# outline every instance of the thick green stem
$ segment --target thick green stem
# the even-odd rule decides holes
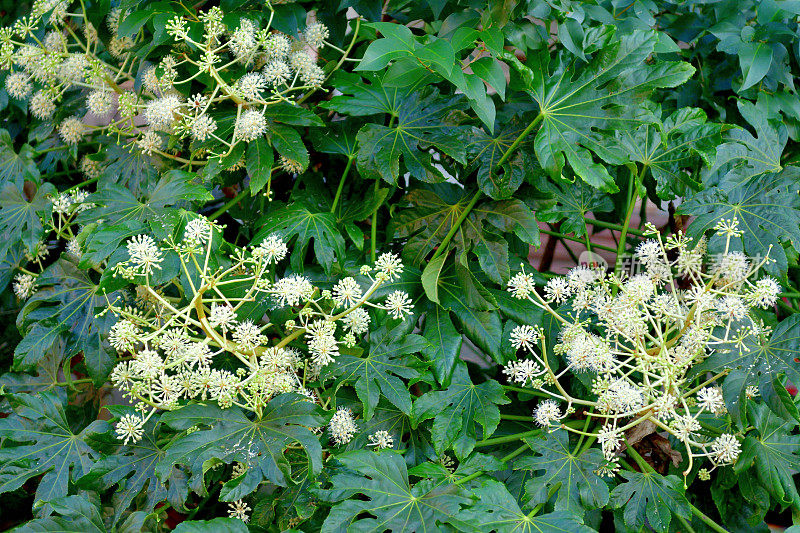
[[[513,142],[509,148],[505,151],[500,159],[495,166],[495,168],[501,166],[510,156],[518,146],[531,132],[539,123],[543,119],[543,115],[539,114],[520,134]]]
[[[540,429],[536,429],[530,431],[499,437],[481,440],[476,442],[475,447],[481,447],[507,443],[517,441],[525,438],[539,435],[543,431]]]
[[[447,248],[451,240],[469,214],[476,203],[483,193],[479,189],[472,198],[448,232],[439,246],[431,258],[432,261],[441,255]]]
[[[370,245],[370,256],[373,263],[376,261],[377,235],[377,222],[378,208],[372,214],[371,222]],[[379,181],[376,179],[374,188],[377,193],[379,186]]]
[[[341,177],[335,195],[330,212],[334,214],[339,201],[343,188],[343,186],[350,170],[353,160],[352,156],[348,158],[348,161]]]
[[[499,460],[503,462],[509,461],[524,452],[528,447],[526,443],[515,450]],[[465,483],[474,479],[482,475],[485,471],[480,470],[469,475],[454,482],[454,485],[459,485]]]
[[[249,187],[245,187],[241,192],[209,216],[209,219],[215,220],[230,209],[236,204],[244,198],[249,192]]]
[[[575,242],[586,244],[588,249],[591,251],[587,240],[557,232],[540,228],[539,231],[544,234],[556,237]],[[590,247],[616,253],[617,249],[607,246],[595,244]],[[588,233],[587,238],[588,240]]]
[[[590,224],[595,226],[618,231],[620,231],[624,228],[621,225],[586,217],[584,217],[585,221]],[[643,232],[633,228],[628,227],[627,233],[638,236],[644,236]]]
[[[718,533],[729,533],[729,532],[689,502],[692,513],[714,531]],[[641,456],[632,446],[627,446],[627,450],[630,456],[634,458],[641,470],[651,473],[657,473]],[[624,466],[629,470],[633,470],[630,466],[625,463]]]
[[[626,239],[635,204],[638,198],[638,184],[639,172],[637,168],[637,172],[631,171],[628,186],[628,206],[625,219],[622,227],[617,250],[616,266],[614,272],[618,274],[622,264],[621,257],[625,250]]]

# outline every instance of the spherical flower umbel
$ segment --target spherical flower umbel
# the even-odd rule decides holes
[[[75,145],[82,139],[85,129],[85,127],[82,121],[76,117],[69,117],[63,121],[59,127],[59,134],[66,145]]]
[[[553,301],[558,304],[563,303],[571,294],[571,290],[568,281],[564,278],[551,278],[547,283],[544,290],[546,301]]]
[[[313,48],[320,48],[323,46],[324,42],[329,36],[329,30],[323,23],[312,23],[307,26],[303,35],[307,43]]]
[[[711,446],[713,453],[713,459],[719,464],[731,464],[735,463],[741,451],[741,446],[738,440],[732,434],[722,434],[713,441]]]
[[[122,416],[115,426],[115,432],[118,439],[123,440],[123,444],[126,445],[130,442],[135,443],[139,442],[142,438],[144,421],[140,415],[127,414]]]
[[[523,272],[514,275],[508,282],[508,290],[515,298],[522,299],[528,298],[535,290],[535,284],[533,276],[534,275]]]
[[[221,329],[225,331],[232,329],[237,321],[237,317],[233,307],[228,304],[219,304],[215,302],[212,304],[209,316],[209,322],[212,327]]]
[[[384,308],[396,319],[402,319],[407,314],[411,313],[413,308],[413,304],[407,293],[400,291],[394,291],[385,299]]]
[[[20,72],[16,72],[7,76],[5,86],[9,96],[17,100],[21,100],[27,98],[32,91],[32,86],[29,80],[29,76]]]
[[[236,136],[237,140],[248,142],[252,141],[262,136],[266,130],[266,120],[262,112],[252,109],[244,112],[238,119],[235,126]]]
[[[202,115],[191,120],[191,136],[196,140],[201,142],[209,139],[218,127],[216,121],[208,115]]]
[[[143,274],[151,274],[154,268],[160,270],[163,259],[161,252],[152,238],[147,235],[137,235],[128,240],[127,247],[131,262],[137,270]]]
[[[247,503],[240,499],[229,503],[228,505],[229,509],[228,511],[229,517],[238,519],[246,523],[249,521],[249,513],[252,509],[250,507]]]
[[[726,410],[722,392],[718,387],[704,387],[698,391],[697,398],[698,406],[714,414],[719,415],[724,414]]]
[[[26,273],[20,273],[15,276],[12,286],[14,293],[19,299],[24,300],[31,296],[35,291],[35,277]]]
[[[265,238],[258,246],[253,249],[252,253],[253,257],[264,259],[269,264],[276,263],[284,259],[288,253],[288,248],[286,244],[278,235],[272,234]]]
[[[401,259],[396,254],[390,253],[383,253],[376,259],[375,267],[378,272],[384,275],[387,281],[393,281],[399,278],[403,271],[403,265]]]
[[[555,400],[545,400],[540,402],[534,410],[533,415],[534,421],[539,425],[543,427],[549,427],[552,423],[561,419],[562,415],[559,406]]]
[[[337,446],[340,446],[349,443],[352,438],[357,431],[357,427],[352,415],[352,411],[348,408],[343,407],[339,407],[331,419],[328,428],[331,438]]]
[[[350,277],[347,277],[338,282],[334,287],[332,293],[333,299],[339,307],[349,307],[354,305],[362,296],[362,289],[354,278]]]
[[[524,348],[527,351],[532,351],[534,346],[537,344],[542,333],[541,327],[534,327],[527,325],[515,326],[511,333],[510,338],[512,346],[516,349]]]
[[[393,447],[393,438],[388,431],[384,430],[379,430],[369,436],[369,442],[368,446],[373,446],[377,449],[385,449]]]

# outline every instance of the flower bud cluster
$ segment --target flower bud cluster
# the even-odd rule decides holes
[[[374,267],[366,265],[360,268],[366,282],[348,276],[333,285],[333,290],[324,290],[307,277],[299,274],[277,276],[277,265],[288,256],[287,245],[274,234],[245,249],[233,247],[221,239],[221,228],[202,216],[187,222],[181,239],[158,242],[149,235],[137,235],[127,242],[128,258],[112,267],[116,275],[131,281],[137,287],[135,306],[121,301],[109,302],[108,311],[119,317],[107,336],[110,344],[124,358],[114,369],[110,380],[139,408],[138,425],[127,419],[116,427],[121,438],[136,442],[139,429],[156,410],[169,410],[188,400],[214,401],[224,409],[236,405],[260,415],[272,396],[293,391],[317,402],[312,384],[319,384],[322,367],[336,363],[342,346],[353,347],[369,329],[372,318],[367,308],[380,309],[399,320],[412,311],[407,294],[392,291],[383,303],[370,301],[380,286],[398,279],[404,267],[395,254],[381,254]],[[170,263],[179,265],[183,275],[168,282],[155,282]],[[352,433],[344,423],[332,436],[336,441],[347,442]],[[271,304],[266,316],[262,315],[265,301]]]
[[[729,249],[731,238],[740,235],[736,218],[717,225],[717,235],[727,244],[720,260],[710,267],[705,266],[707,247],[704,237],[692,247],[691,239],[680,233],[664,240],[656,229],[649,224],[645,233],[651,237],[636,248],[636,256],[644,267],[642,274],[622,275],[584,266],[575,267],[566,276],[549,279],[541,294],[536,289],[532,275],[523,272],[512,277],[507,288],[516,298],[526,299],[543,309],[561,325],[558,341],[548,348],[542,328],[523,324],[512,329],[510,343],[529,357],[508,363],[503,371],[511,382],[532,387],[551,397],[536,406],[533,417],[537,425],[575,430],[560,422],[576,404],[602,423],[595,436],[608,463],[597,467],[605,473],[616,471],[619,449],[626,431],[644,423],[671,434],[685,446],[690,468],[694,458],[706,458],[714,467],[735,462],[741,449],[736,435],[704,431],[701,420],[727,416],[725,398],[714,382],[726,374],[726,369],[709,379],[692,369],[714,353],[745,352],[764,343],[770,332],[753,311],[775,306],[781,287],[772,277],[758,275],[766,260],[754,264],[743,253]],[[582,382],[592,384],[586,397],[576,397],[566,392],[560,381],[568,373],[580,375]]]
[[[189,152],[193,161],[229,155],[239,142],[249,143],[264,136],[268,131],[267,107],[281,103],[295,104],[295,98],[321,87],[327,75],[317,63],[317,52],[325,46],[330,31],[321,23],[310,23],[297,39],[271,28],[271,16],[265,28],[245,17],[229,28],[219,7],[213,7],[195,17],[176,16],[162,28],[173,38],[173,51],[136,72],[133,67],[140,62],[133,52],[147,37],[141,32],[134,37],[119,36],[120,22],[131,14],[114,8],[105,18],[111,39],[100,39],[81,2],[68,10],[72,1],[38,2],[30,17],[18,20],[14,26],[0,29],[0,68],[7,71],[5,86],[10,97],[27,103],[32,117],[53,123],[62,142],[71,148],[92,140],[93,135],[110,133],[144,154],[172,158],[179,152]],[[61,116],[59,104],[77,96],[84,104],[73,116]],[[36,38],[46,29],[44,39]]]

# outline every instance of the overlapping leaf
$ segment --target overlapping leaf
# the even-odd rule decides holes
[[[38,188],[29,181],[30,186],[19,186],[13,183],[7,183],[0,191],[0,231],[4,237],[0,245],[0,257],[5,257],[14,244],[21,242],[28,251],[33,251],[46,234],[41,220],[50,216],[52,209],[50,198],[57,191],[51,183],[44,183]]]
[[[164,482],[158,478],[155,470],[156,464],[164,458],[165,450],[158,443],[158,434],[157,430],[159,416],[155,415],[145,424],[142,439],[138,442],[125,445],[112,434],[107,436],[110,442],[95,446],[99,449],[109,445],[114,446],[101,459],[92,465],[90,472],[79,481],[80,485],[102,489],[116,486],[112,497],[113,509],[112,522],[116,524],[123,516],[135,498],[144,490],[144,501],[137,508],[150,513],[158,503],[166,500],[177,509],[181,509],[188,494],[188,490],[185,474],[175,468]],[[133,408],[110,405],[109,409],[116,418],[133,412]]]
[[[119,224],[130,220],[142,222],[148,225],[157,238],[164,239],[171,235],[177,222],[173,212],[169,207],[191,202],[203,202],[213,199],[205,186],[197,183],[195,174],[179,170],[171,170],[161,176],[158,182],[142,194],[136,195],[128,188],[114,184],[107,184],[89,197],[88,201],[96,206],[83,212],[78,217],[78,223],[85,224],[102,220],[107,224]]]
[[[684,494],[683,481],[675,475],[662,476],[653,472],[637,472],[621,471],[620,474],[626,481],[620,484],[612,491],[611,496],[614,507],[619,508],[624,507],[623,516],[625,524],[633,530],[639,530],[647,525],[654,531],[661,533],[668,533],[673,513],[685,519],[691,517],[690,506]]]
[[[683,203],[680,208],[681,213],[695,215],[696,219],[690,224],[687,232],[694,240],[723,220],[738,219],[742,235],[732,240],[741,243],[742,250],[752,258],[762,258],[768,255],[777,262],[766,267],[774,272],[786,272],[787,258],[781,243],[788,241],[796,250],[800,248],[800,167],[788,167],[780,173],[772,173],[750,178],[742,177],[737,171],[746,171],[746,167],[738,167],[726,175],[721,183],[696,194]]]
[[[7,418],[0,419],[0,436],[6,443],[0,451],[0,494],[20,487],[29,479],[43,475],[38,485],[35,496],[36,501],[48,502],[67,495],[69,484],[89,472],[98,455],[86,442],[87,436],[104,431],[105,422],[96,421],[78,433],[73,431],[65,413],[67,398],[62,388],[34,395],[20,394],[11,397],[15,412]]]
[[[530,438],[525,441],[536,455],[520,458],[514,465],[515,469],[531,470],[533,476],[525,485],[526,494],[532,503],[540,503],[548,500],[548,490],[556,490],[555,510],[564,510],[581,515],[585,509],[601,508],[607,504],[609,499],[609,488],[604,479],[595,472],[604,459],[600,450],[591,448],[574,455],[569,444],[568,433],[563,430],[547,432],[544,438]]]
[[[205,427],[181,437],[172,442],[166,450],[164,457],[156,466],[156,471],[161,479],[166,479],[175,464],[187,465],[191,475],[190,484],[196,490],[203,492],[204,463],[211,459],[218,459],[224,462],[238,461],[248,466],[247,472],[239,484],[244,495],[253,491],[264,479],[279,485],[285,485],[292,480],[291,466],[284,453],[289,445],[300,445],[306,452],[309,471],[316,475],[321,469],[321,447],[318,439],[308,428],[321,426],[325,420],[319,407],[296,394],[283,394],[270,401],[261,417],[251,420],[238,406],[223,410],[214,405],[191,404],[166,414],[162,418],[163,423],[177,430],[185,430],[198,424]]]
[[[700,108],[682,108],[660,121],[660,108],[655,111],[658,121],[652,124],[644,124],[634,130],[622,129],[616,131],[617,139],[633,160],[644,165],[651,173],[656,183],[658,196],[669,200],[676,196],[684,196],[689,192],[699,189],[700,185],[697,179],[692,179],[692,175],[684,171],[688,168],[696,166],[698,157],[708,166],[713,165],[717,147],[721,142],[723,131],[728,128],[721,124],[708,123],[706,115]]]
[[[114,299],[116,294],[104,294],[92,280],[87,272],[66,259],[60,259],[47,268],[37,280],[38,290],[28,301],[18,319],[18,326],[26,333],[22,341],[15,349],[15,368],[27,369],[38,362],[62,335],[66,340],[62,353],[65,357],[82,353],[90,374],[98,384],[104,382],[116,359],[115,354],[101,334],[110,326],[111,317],[95,317],[96,312],[107,305],[106,297]]]
[[[796,435],[797,422],[783,419],[779,417],[764,405],[757,405],[747,413],[749,419],[757,431],[749,433],[742,444],[742,451],[735,466],[736,471],[742,472],[753,465],[759,482],[782,506],[799,506],[800,502],[797,485],[792,476],[800,467],[800,435]]]
[[[336,388],[346,385],[352,385],[364,407],[364,420],[371,419],[381,395],[406,414],[410,414],[412,406],[411,396],[405,383],[400,378],[408,380],[418,377],[419,373],[414,367],[418,367],[420,363],[415,354],[427,348],[429,344],[424,337],[414,334],[406,334],[402,323],[391,330],[385,325],[370,333],[370,346],[368,354],[364,357],[360,357],[343,353],[337,357],[336,364],[328,365],[322,372],[323,379],[329,376],[336,377],[334,384]]]
[[[291,256],[291,264],[295,270],[302,270],[304,258],[312,239],[314,244],[313,248],[316,259],[327,271],[331,269],[335,261],[344,257],[345,249],[345,242],[338,228],[335,216],[328,211],[303,202],[296,202],[280,207],[259,222],[260,229],[253,241],[257,243],[274,232],[288,242],[297,236]]]
[[[485,482],[479,487],[473,491],[476,501],[473,505],[463,510],[457,516],[457,521],[453,522],[463,530],[494,531],[498,533],[590,533],[594,530],[584,525],[580,517],[567,511],[561,511],[531,516],[529,512],[523,511],[518,503],[503,483],[491,480]]]
[[[500,420],[499,406],[510,402],[499,383],[491,379],[476,385],[469,376],[466,366],[462,363],[455,367],[450,385],[447,389],[428,392],[414,402],[412,420],[415,425],[433,418],[432,438],[434,446],[439,454],[452,447],[457,457],[464,458],[472,452],[478,435],[477,426],[481,426],[483,439],[489,437],[497,427]]]
[[[723,370],[731,370],[721,385],[727,408],[736,422],[743,426],[747,419],[746,387],[753,385],[758,386],[764,396],[773,388],[773,378],[784,373],[793,380],[798,380],[800,376],[794,359],[800,351],[800,315],[793,315],[778,323],[768,340],[749,335],[741,346],[732,345],[722,347],[714,352],[702,363],[696,367],[697,372],[719,372]]]
[[[446,176],[427,149],[434,148],[463,164],[466,156],[465,148],[459,137],[459,129],[454,112],[462,107],[460,97],[442,97],[436,89],[408,91],[383,86],[373,77],[371,85],[343,85],[342,90],[350,94],[346,97],[335,97],[328,106],[338,112],[359,116],[378,114],[388,114],[395,118],[389,126],[373,123],[365,124],[358,133],[358,168],[364,177],[384,180],[393,185],[397,184],[402,173],[400,164],[401,158],[405,169],[415,178],[428,183],[443,181]]]
[[[626,160],[625,154],[608,146],[601,131],[617,127],[626,128],[650,118],[640,103],[656,89],[674,87],[686,81],[694,71],[693,66],[683,62],[646,62],[659,39],[655,32],[636,31],[610,39],[584,68],[576,68],[577,59],[564,50],[560,52],[551,66],[551,52],[546,48],[536,53],[525,65],[509,51],[502,56],[519,71],[529,93],[538,105],[542,122],[534,142],[540,165],[557,178],[566,164],[589,185],[609,192],[617,191],[614,180],[605,167],[594,159],[594,154],[606,163],[620,164]]]
[[[557,184],[549,183],[543,188],[549,193],[553,195],[553,199],[545,204],[537,210],[538,217],[544,221],[553,223],[561,221],[561,230],[565,233],[571,233],[581,237],[587,234],[587,224],[584,218],[588,213],[605,213],[613,210],[613,203],[608,196],[581,182],[571,184]]]
[[[411,533],[440,531],[442,525],[455,515],[461,505],[469,501],[462,489],[453,485],[440,485],[424,480],[412,486],[409,481],[407,469],[403,456],[391,451],[377,453],[366,450],[353,450],[336,457],[346,469],[336,473],[331,478],[331,488],[318,492],[326,501],[339,502],[332,507],[322,527],[322,533],[353,531],[376,532],[389,531],[402,531]],[[356,494],[363,495],[366,499],[353,498]]]

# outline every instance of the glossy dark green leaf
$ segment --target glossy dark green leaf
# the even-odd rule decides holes
[[[283,394],[271,400],[260,418],[251,420],[238,406],[223,410],[214,405],[192,404],[162,415],[162,423],[181,431],[199,425],[207,427],[185,435],[173,441],[166,449],[164,457],[156,466],[156,472],[161,479],[166,479],[176,464],[186,465],[191,475],[190,486],[199,493],[203,491],[204,463],[210,459],[218,459],[224,462],[238,461],[248,466],[243,483],[253,490],[264,480],[283,486],[293,480],[290,464],[284,454],[287,446],[298,445],[306,452],[308,470],[314,474],[319,473],[321,466],[321,447],[318,439],[308,428],[321,426],[325,420],[320,409],[305,398],[295,394]]]
[[[604,461],[602,453],[599,449],[590,448],[578,454],[574,454],[569,442],[569,434],[563,430],[545,432],[544,438],[531,437],[525,440],[536,455],[523,457],[515,462],[514,469],[531,470],[532,476],[525,486],[526,495],[532,505],[541,503],[548,500],[548,491],[555,490],[555,509],[568,511],[581,515],[587,510],[605,507],[609,500],[609,488],[605,480],[595,472]]]
[[[253,240],[256,244],[274,232],[288,242],[297,237],[291,257],[292,265],[296,270],[301,270],[305,255],[312,240],[314,244],[313,248],[316,259],[327,271],[331,269],[335,261],[344,257],[345,249],[345,242],[339,230],[336,219],[328,210],[323,211],[302,202],[297,202],[280,207],[261,220],[258,227],[260,228]]]
[[[686,519],[691,516],[690,505],[684,494],[683,480],[674,475],[662,476],[653,472],[638,472],[620,471],[619,474],[626,480],[611,491],[611,498],[615,508],[623,508],[623,514],[625,525],[633,530],[639,530],[644,527],[649,526],[654,532],[665,533],[669,531],[673,514]]]
[[[451,377],[460,353],[462,344],[462,336],[454,326],[449,312],[438,305],[430,305],[425,315],[425,323],[422,335],[427,339],[429,346],[421,351],[432,364],[432,370],[438,382],[445,387],[449,385]]]
[[[73,431],[65,413],[67,400],[65,392],[61,389],[33,395],[21,394],[9,397],[15,410],[8,418],[0,419],[0,437],[7,443],[0,451],[0,494],[17,489],[31,478],[43,475],[35,494],[35,501],[48,502],[68,495],[69,483],[87,474],[99,455],[86,443],[86,438],[94,433],[104,431],[105,422],[96,421],[78,433]]]
[[[797,421],[781,419],[762,403],[749,410],[748,418],[757,431],[749,433],[742,444],[742,451],[734,467],[739,473],[753,465],[760,484],[783,506],[800,506],[800,495],[792,474],[800,468],[800,436],[796,434]]]
[[[538,52],[524,65],[511,52],[504,52],[502,57],[519,71],[529,93],[539,107],[542,123],[535,139],[536,153],[542,166],[556,179],[566,164],[583,180],[593,187],[609,192],[618,191],[613,178],[603,163],[619,164],[625,161],[625,155],[608,149],[603,140],[601,131],[616,127],[625,128],[644,120],[644,111],[639,104],[656,89],[674,87],[686,81],[694,72],[694,68],[686,62],[646,62],[658,40],[654,31],[636,31],[611,39],[584,68],[576,69],[574,56],[563,51],[552,59],[548,49]]]
[[[331,489],[318,491],[323,499],[338,503],[332,507],[321,529],[323,533],[354,531],[372,532],[393,531],[402,531],[411,533],[436,531],[456,513],[461,505],[469,501],[462,489],[453,485],[440,485],[424,480],[412,486],[409,480],[404,457],[392,451],[375,452],[364,450],[355,450],[336,457],[345,468],[335,472],[331,478]],[[363,495],[366,499],[353,498],[356,494]],[[368,512],[372,517],[362,516]]]
[[[136,497],[142,494],[144,498],[136,508],[150,513],[158,503],[166,500],[177,509],[181,509],[188,495],[188,488],[185,474],[175,468],[165,480],[160,480],[156,474],[156,464],[165,457],[165,449],[157,443],[159,434],[157,430],[159,415],[155,415],[145,424],[142,439],[138,442],[126,445],[115,437],[109,426],[108,443],[98,444],[98,449],[112,445],[111,450],[92,466],[88,474],[79,480],[79,485],[101,489],[115,487],[112,498],[113,510],[112,520],[115,525],[122,517]],[[113,416],[117,419],[126,414],[133,414],[133,408],[120,406],[108,406]]]
[[[0,192],[0,230],[4,237],[0,245],[0,256],[6,256],[12,245],[21,241],[28,251],[33,251],[46,234],[41,219],[50,216],[52,209],[50,198],[56,193],[55,187],[49,183],[45,183],[37,188],[35,186],[29,191],[12,183],[7,183]],[[32,193],[32,197],[27,196]]]
[[[561,222],[561,232],[570,233],[580,236],[586,235],[587,229],[584,217],[591,213],[604,213],[612,211],[614,207],[610,197],[581,182],[577,182],[573,184],[550,184],[546,185],[546,191],[553,195],[553,202],[548,202],[537,210],[537,215],[541,220],[552,223]]]
[[[428,342],[424,337],[414,334],[405,334],[403,323],[390,330],[385,324],[370,334],[370,345],[368,353],[364,358],[343,353],[338,356],[335,363],[327,366],[322,371],[322,378],[330,376],[336,377],[334,385],[337,389],[344,385],[352,385],[364,407],[364,420],[370,420],[381,395],[406,414],[411,414],[412,402],[408,388],[400,378],[411,379],[418,377],[420,373],[413,367],[419,367],[419,360],[414,355],[428,347]]]
[[[428,392],[414,401],[412,416],[413,423],[418,424],[429,419],[434,418],[432,433],[433,444],[440,455],[445,451],[452,448],[458,458],[464,458],[472,452],[478,435],[476,426],[481,425],[483,438],[489,437],[495,430],[500,420],[499,406],[511,402],[506,397],[500,384],[491,379],[479,384],[474,384],[467,371],[466,366],[462,363],[455,367],[450,386],[445,390]]]
[[[522,509],[516,500],[509,492],[504,484],[494,480],[487,480],[479,487],[472,491],[477,500],[473,505],[461,511],[457,516],[457,520],[453,522],[463,530],[494,531],[498,533],[590,533],[594,530],[584,525],[578,515],[565,511],[531,515]]]
[[[0,186],[4,187],[9,184],[16,185],[20,190],[27,179],[38,183],[40,172],[34,160],[34,151],[30,145],[26,144],[22,146],[18,153],[15,151],[13,142],[8,131],[4,129],[0,129]]]
[[[251,196],[254,196],[265,187],[271,175],[274,158],[273,149],[265,139],[259,138],[249,143],[247,149],[246,162],[246,166],[250,180],[250,190]]]

